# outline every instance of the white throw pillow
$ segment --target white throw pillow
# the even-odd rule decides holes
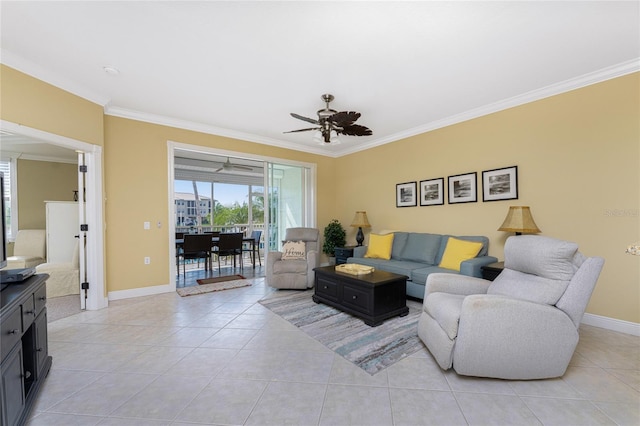
[[[284,243],[282,251],[283,253],[281,259],[284,260],[304,260],[306,257],[306,245],[304,241],[288,241]]]

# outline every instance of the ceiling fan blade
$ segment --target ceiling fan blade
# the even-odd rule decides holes
[[[320,124],[319,121],[314,119],[305,117],[295,113],[290,113],[291,116],[298,119],[314,124]]]
[[[361,125],[353,124],[354,125],[343,126],[342,129],[336,129],[337,132],[345,135],[358,136],[367,136],[372,135],[372,131],[366,127]]]
[[[341,111],[343,112],[338,112],[329,117],[329,120],[335,123],[337,126],[342,127],[352,125],[361,115],[360,113],[353,111]]]
[[[213,173],[217,173],[223,170],[224,168],[225,167],[220,167],[220,168],[214,171]]]
[[[299,132],[315,130],[320,130],[321,128],[317,127],[319,128],[309,128],[301,129],[290,131],[282,132],[285,133],[290,133]]]
[[[239,165],[233,165],[233,169],[238,170],[253,171],[253,168],[251,167]]]

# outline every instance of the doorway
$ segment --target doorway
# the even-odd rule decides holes
[[[79,245],[80,283],[86,283],[80,291],[79,301],[81,309],[92,310],[102,309],[108,305],[108,301],[105,296],[104,269],[104,257],[103,248],[104,238],[102,179],[102,147],[3,120],[1,120],[0,125],[3,131],[9,134],[22,136],[25,142],[40,143],[75,151],[74,155],[78,158],[85,167],[78,170],[79,194],[78,215],[84,231],[78,229]]]

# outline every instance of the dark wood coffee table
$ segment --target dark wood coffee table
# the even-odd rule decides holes
[[[313,300],[317,303],[323,303],[334,307],[364,320],[367,325],[374,326],[380,325],[384,320],[396,316],[406,316],[409,310],[406,304],[406,282],[407,276],[377,270],[368,274],[358,275],[353,275],[336,271],[334,266],[315,268],[315,282]]]

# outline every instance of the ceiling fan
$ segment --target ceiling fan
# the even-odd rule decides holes
[[[217,173],[223,170],[229,172],[235,170],[253,171],[253,168],[248,166],[239,165],[231,163],[229,157],[228,157],[225,163],[223,163],[221,167],[213,172]]]
[[[330,94],[325,94],[320,97],[326,104],[325,108],[317,111],[318,119],[308,118],[295,113],[291,113],[292,117],[317,125],[318,127],[307,128],[285,132],[286,133],[309,131],[316,130],[321,136],[322,143],[330,143],[337,140],[337,135],[342,134],[350,136],[367,136],[372,135],[372,131],[368,128],[362,125],[354,124],[362,114],[354,111],[346,111],[338,112],[330,108],[329,104],[335,97]]]

